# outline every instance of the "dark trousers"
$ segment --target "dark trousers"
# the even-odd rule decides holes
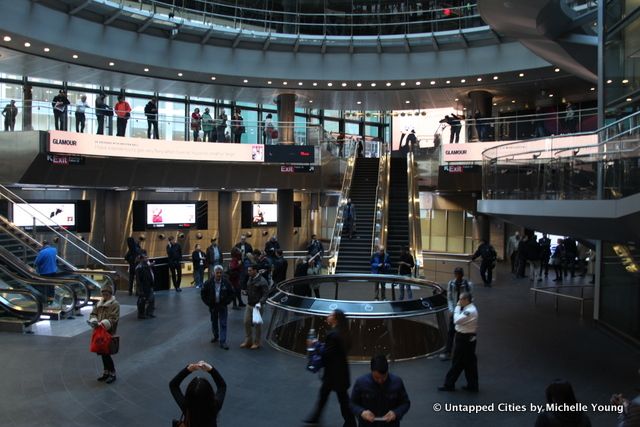
[[[181,288],[180,287],[182,275],[180,263],[169,263],[169,268],[171,275],[173,286],[177,289]]]
[[[116,136],[119,136],[124,137],[125,135],[127,123],[128,119],[120,117],[118,117],[117,120],[117,132]]]
[[[54,114],[54,125],[56,130],[66,130],[66,116],[65,112],[59,110],[54,108],[53,112]]]
[[[459,143],[460,134],[461,128],[461,126],[457,125],[459,126],[451,126],[450,137],[450,143]]]
[[[464,371],[467,382],[467,387],[474,389],[478,389],[478,379],[477,358],[475,353],[476,347],[476,334],[466,334],[456,333],[455,338],[455,343],[452,360],[452,365],[445,378],[445,387],[454,388],[457,380],[462,372]]]
[[[159,139],[158,125],[158,121],[156,120],[147,120],[148,124],[147,137],[149,139]]]
[[[98,125],[97,130],[97,134],[102,135],[104,134],[104,124],[105,116],[103,115],[96,115]]]
[[[109,371],[107,372],[115,373],[115,366],[112,358],[111,355],[101,354],[100,355],[102,359],[104,372],[105,371]]]
[[[378,282],[374,284],[375,288],[375,299],[379,299],[382,300],[386,299],[386,283],[384,282]]]
[[[221,344],[225,344],[227,339],[227,329],[228,307],[224,305],[217,305],[210,309],[211,322],[212,328],[213,338],[219,338]]]
[[[222,126],[218,127],[216,132],[217,134],[217,138],[216,138],[218,142],[226,142],[225,132],[226,126]]]
[[[451,353],[453,349],[455,334],[456,336],[453,314],[449,312],[449,316],[450,320],[448,329],[446,345],[445,350],[445,354],[451,354]]]
[[[129,275],[129,286],[128,291],[129,289],[129,294],[132,294],[135,280],[135,270],[136,264],[129,264],[129,271],[128,269]]]
[[[331,391],[335,391],[339,402],[342,416],[344,420],[343,427],[356,427],[356,423],[355,418],[350,409],[350,401],[347,390],[333,390],[330,387],[323,383],[320,390],[318,400],[313,412],[308,421],[318,422],[331,392]]]
[[[138,317],[153,315],[155,310],[155,296],[152,290],[148,295],[140,295],[137,301]]]
[[[7,131],[12,131],[13,133],[15,126],[15,119],[11,120],[9,120],[5,119],[4,124],[4,130]]]
[[[511,272],[515,274],[517,273],[518,265],[518,251],[514,251],[510,256],[511,266]]]
[[[518,256],[517,263],[516,276],[521,278],[525,277],[526,263],[526,258],[525,260],[522,256]]]
[[[215,135],[216,137],[215,131],[213,129],[209,130],[203,131],[203,142],[216,142],[216,140]]]
[[[241,139],[242,133],[233,133],[233,142],[236,143],[241,143]]]
[[[480,267],[480,273],[483,281],[485,285],[489,285],[493,282],[492,281],[493,261],[482,261]]]
[[[76,132],[80,133],[84,133],[86,118],[85,113],[77,112],[75,113],[76,123]]]
[[[554,269],[555,275],[556,276],[554,280],[558,281],[562,281],[563,279],[563,269],[561,264],[556,264],[558,265],[554,265]]]
[[[544,273],[545,277],[548,276],[549,264],[549,256],[542,256],[541,261],[540,270],[540,274],[541,276],[544,269]]]

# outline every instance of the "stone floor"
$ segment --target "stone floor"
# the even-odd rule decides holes
[[[227,398],[219,418],[220,426],[297,426],[313,405],[319,386],[318,376],[305,372],[305,360],[281,353],[267,346],[255,352],[238,348],[242,338],[241,312],[231,311],[229,322],[231,351],[224,351],[210,343],[210,325],[207,312],[195,289],[187,289],[179,295],[172,291],[157,293],[157,319],[138,321],[134,313],[124,316],[120,321],[121,351],[114,357],[119,378],[112,386],[97,382],[101,367],[99,359],[89,352],[89,331],[70,337],[0,333],[0,364],[3,376],[0,386],[1,426],[169,426],[171,419],[179,416],[179,410],[169,394],[168,384],[171,378],[189,362],[204,359],[217,366],[228,383]],[[556,314],[551,299],[542,297],[534,307],[528,280],[513,280],[508,273],[502,273],[493,288],[479,287],[475,293],[480,316],[478,350],[481,392],[475,395],[460,391],[445,393],[436,391],[449,365],[435,358],[393,364],[391,370],[403,378],[412,402],[412,408],[402,422],[402,426],[502,426],[533,425],[536,415],[530,412],[499,411],[477,414],[434,412],[434,405],[449,403],[484,404],[496,403],[543,404],[545,386],[556,378],[565,378],[573,383],[578,400],[585,403],[606,403],[613,392],[636,395],[639,384],[640,352],[589,321],[580,319],[577,304],[571,301],[561,303]],[[324,426],[341,426],[337,404],[333,396],[324,415]],[[594,427],[615,425],[616,414],[589,412]],[[367,365],[351,365],[352,378],[368,372]],[[120,294],[122,304],[134,305],[134,299]],[[593,307],[587,304],[587,318]]]

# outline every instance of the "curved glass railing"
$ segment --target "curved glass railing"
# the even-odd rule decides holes
[[[43,305],[36,295],[27,290],[13,289],[4,288],[0,282],[0,322],[18,322],[27,327],[39,321],[43,313]]]
[[[446,321],[447,301],[443,289],[435,282],[388,275],[349,274],[339,274],[324,276],[309,276],[292,279],[278,285],[274,294],[267,301],[274,308],[267,336],[269,343],[277,349],[296,355],[304,355],[306,351],[306,339],[310,329],[318,330],[321,341],[326,331],[325,317],[335,309],[342,309],[349,319],[351,349],[349,355],[350,361],[369,361],[374,354],[382,353],[394,360],[405,360],[429,355],[441,350],[444,345],[447,329]],[[374,287],[378,282],[394,289],[401,285],[411,286],[414,299],[398,301],[371,301]],[[318,288],[322,298],[310,298],[311,288]]]
[[[552,137],[506,144],[488,149],[483,152],[483,198],[488,199],[525,199],[548,200],[581,199],[618,199],[640,192],[640,112],[637,112],[611,123],[599,130],[591,133]]]
[[[173,0],[93,0],[96,4],[119,8],[127,15],[137,15],[153,21],[150,25],[164,25],[165,29],[200,26],[207,28],[218,26],[230,30],[237,29],[270,36],[284,35],[291,36],[307,35],[312,36],[339,36],[356,37],[415,34],[452,31],[485,26],[478,12],[476,3],[469,3],[463,6],[427,9],[423,8],[421,3],[411,2],[384,1],[378,2],[335,2],[326,6],[322,3],[300,0],[293,2],[270,2],[271,9],[255,8],[255,2],[241,0],[232,2],[201,0],[190,1],[185,7],[177,6]]]

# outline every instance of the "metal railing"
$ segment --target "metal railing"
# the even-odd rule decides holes
[[[286,6],[274,3],[271,9],[257,9],[254,2],[236,1],[232,2],[196,0],[177,6],[174,1],[142,0],[138,1],[126,0],[93,0],[94,3],[123,10],[128,16],[135,15],[141,20],[152,18],[155,24],[160,24],[169,29],[178,29],[183,26],[196,27],[222,27],[228,30],[246,30],[258,35],[264,34],[270,37],[280,35],[342,36],[357,37],[429,33],[433,32],[461,30],[485,25],[478,12],[476,3],[472,3],[462,6],[425,9],[413,2],[386,1],[371,3],[354,4],[350,2],[337,3],[329,8],[316,3],[301,1],[294,3],[288,2]]]
[[[585,289],[594,289],[594,285],[565,285],[561,286],[533,287],[529,290],[533,292],[534,304],[537,303],[538,294],[550,295],[554,297],[555,303],[554,302],[555,311],[558,312],[560,299],[578,301],[580,305],[580,317],[584,317],[584,305],[586,301],[593,301],[594,297],[585,297],[584,294]],[[563,290],[569,290],[580,289],[580,296],[560,293]]]
[[[31,291],[16,289],[0,289],[0,309],[7,312],[10,315],[22,320],[23,326],[28,327],[39,321],[43,312],[43,304]],[[1,317],[0,322],[2,322]]]
[[[371,254],[372,256],[380,245],[386,248],[387,226],[387,215],[389,204],[390,159],[389,144],[383,143],[380,148],[380,153],[377,183],[375,201],[375,207],[372,228]]]
[[[576,136],[554,137],[530,141],[524,146],[510,143],[488,149],[483,152],[483,187],[485,199],[617,199],[640,192],[640,166],[638,162],[640,155],[640,111],[626,117],[611,123],[595,132]]]

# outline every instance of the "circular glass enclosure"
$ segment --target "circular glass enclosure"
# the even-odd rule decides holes
[[[445,343],[447,330],[446,318],[447,302],[443,289],[437,283],[402,276],[353,274],[299,277],[280,283],[268,302],[274,309],[267,335],[268,342],[277,349],[297,355],[306,355],[306,340],[310,329],[315,329],[322,341],[327,329],[325,317],[335,309],[342,309],[349,319],[351,348],[348,358],[352,361],[369,361],[372,356],[381,353],[393,360],[404,360],[427,356],[442,349]],[[375,300],[376,294],[380,300]]]

